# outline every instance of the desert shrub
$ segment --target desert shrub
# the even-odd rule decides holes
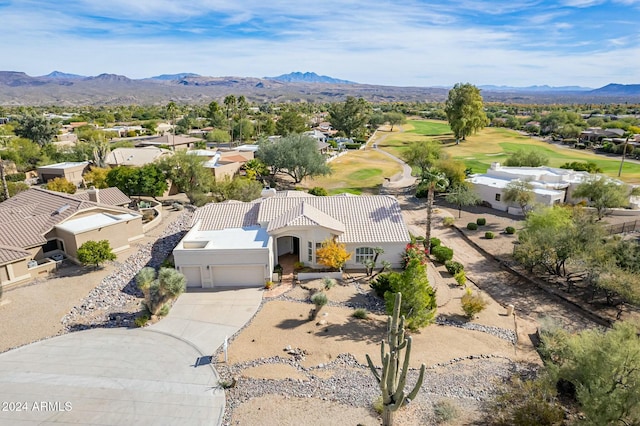
[[[303,262],[297,261],[294,264],[294,271],[298,271],[302,270],[305,266]]]
[[[327,295],[323,292],[317,292],[312,295],[310,299],[311,301],[315,306],[315,308],[312,313],[311,318],[313,320],[316,318],[322,307],[326,305],[328,303],[328,299]]]
[[[147,314],[143,314],[145,315],[141,315],[135,318],[134,322],[137,327],[143,327],[146,325],[150,318]]]
[[[505,228],[505,232],[510,235],[515,233],[516,231],[514,227],[509,226]]]
[[[486,219],[484,218],[477,218],[476,223],[477,225],[482,226],[486,225]]]
[[[374,290],[377,296],[383,298],[386,292],[391,291],[391,283],[389,277],[389,273],[383,273],[385,274],[380,274],[370,283],[370,287]]]
[[[454,274],[454,278],[459,286],[464,286],[466,283],[466,274],[464,270],[462,270]]]
[[[352,315],[354,318],[361,319],[367,319],[368,317],[368,312],[366,309],[362,308],[359,308],[355,310]]]
[[[416,259],[422,263],[423,265],[427,263],[427,255],[424,249],[419,246],[417,242],[415,243],[411,243],[406,246],[405,251],[403,255],[403,266],[406,267],[412,259]]]
[[[158,316],[164,316],[168,315],[169,312],[171,307],[169,303],[165,303],[160,309],[158,313]]]
[[[453,251],[452,249],[445,246],[438,246],[433,248],[432,253],[438,262],[443,264],[447,261],[452,259],[453,255]]]
[[[379,414],[381,415],[383,413],[384,409],[383,399],[382,396],[378,396],[372,403],[372,406],[375,411]]]
[[[8,175],[5,176],[7,182],[24,182],[26,178],[26,174],[24,173],[19,172],[19,173]]]
[[[272,288],[274,284],[273,281],[269,280],[267,281],[266,281],[265,285],[265,289],[270,289]]]
[[[327,196],[328,194],[327,190],[325,188],[321,187],[312,187],[308,192],[309,194],[317,196]]]
[[[451,260],[449,260],[445,262],[445,267],[450,274],[453,275],[464,269],[464,265],[463,265],[459,262]]]
[[[524,380],[518,377],[513,377],[499,390],[497,395],[489,404],[490,419],[491,424],[502,426],[549,426],[563,424],[564,412],[556,397],[557,393],[554,385],[547,377],[543,376],[533,380]]]
[[[477,223],[471,222],[467,224],[466,228],[469,230],[477,230],[478,228],[478,227]]]
[[[323,280],[324,288],[327,290],[329,290],[336,285],[336,280],[332,278],[326,277],[324,277]]]
[[[470,288],[467,288],[465,295],[462,296],[461,300],[462,308],[468,318],[471,319],[477,314],[484,310],[487,304],[487,302],[478,294],[473,294]]]
[[[442,400],[435,403],[433,408],[434,412],[435,419],[437,424],[445,423],[455,419],[459,416],[459,411],[456,405],[449,401]]]
[[[433,237],[431,238],[430,239],[430,249],[433,250],[433,248],[441,245],[441,240],[437,238]]]
[[[494,234],[494,233],[490,231],[486,231],[488,232],[485,232],[485,238],[488,239],[493,239],[495,235]]]
[[[192,193],[189,198],[190,198],[192,204],[198,207],[200,207],[213,201],[213,197],[207,194],[199,192],[195,193]]]
[[[161,266],[163,268],[171,268],[175,269],[175,265],[172,257],[167,257],[162,261]]]
[[[455,220],[453,217],[448,216],[443,219],[443,225],[446,226],[451,226],[454,224]]]

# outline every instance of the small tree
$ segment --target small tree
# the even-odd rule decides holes
[[[70,194],[74,194],[77,189],[76,185],[70,182],[66,179],[61,177],[56,177],[48,182],[46,185],[46,189],[53,191],[66,193]]]
[[[400,311],[406,318],[406,324],[409,329],[416,330],[433,322],[435,319],[437,305],[436,300],[436,293],[430,285],[427,279],[425,265],[422,264],[419,259],[411,259],[406,268],[402,273],[390,273],[389,276],[391,291],[385,294],[387,313],[392,313],[394,308],[395,293],[403,293],[403,298]]]
[[[328,303],[328,299],[327,295],[323,292],[317,292],[311,296],[311,300],[315,307],[312,312],[310,320],[315,320],[317,317],[322,307]]]
[[[486,308],[487,302],[481,295],[477,294],[473,294],[470,288],[467,288],[465,293],[466,294],[462,296],[461,301],[462,308],[465,314],[468,319],[473,319],[475,315],[479,313]]]
[[[340,270],[351,257],[351,253],[347,252],[345,244],[339,243],[332,239],[328,239],[323,242],[321,247],[316,252],[317,262],[331,269]]]
[[[151,315],[158,315],[166,304],[170,302],[176,298],[186,290],[186,277],[178,271],[172,268],[161,268],[156,276],[154,268],[143,268],[136,276],[136,282],[138,287],[143,293],[145,297],[144,305]]]
[[[628,203],[629,195],[629,190],[627,186],[613,180],[600,176],[595,176],[578,185],[572,195],[573,198],[585,198],[589,199],[590,203],[596,210],[599,219],[602,219],[610,208],[621,207]]]
[[[459,219],[461,216],[461,211],[463,206],[472,206],[477,204],[482,200],[480,198],[469,184],[465,182],[456,185],[450,193],[445,198],[447,202],[453,204],[457,206],[459,211]]]
[[[528,182],[519,180],[515,180],[508,183],[503,191],[504,201],[506,203],[516,203],[521,209],[524,215],[527,211],[527,207],[531,205],[535,198],[535,194],[533,191],[533,186]]]
[[[366,354],[367,363],[377,382],[382,392],[383,413],[383,426],[393,425],[393,413],[404,405],[405,401],[410,401],[415,398],[422,385],[426,365],[421,365],[418,379],[412,391],[407,395],[404,390],[408,371],[412,345],[412,337],[405,337],[404,324],[405,320],[404,316],[400,316],[402,297],[401,293],[395,293],[394,298],[393,310],[387,321],[387,341],[389,352],[385,351],[385,342],[381,342],[381,356],[382,370],[379,374],[369,355]]]
[[[111,261],[116,259],[116,256],[113,252],[108,240],[102,240],[100,241],[87,241],[80,246],[77,251],[77,259],[84,265],[95,265],[96,269],[103,263],[106,261]]]

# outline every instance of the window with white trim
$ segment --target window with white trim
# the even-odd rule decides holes
[[[313,242],[309,241],[308,242],[308,262],[313,262]]]
[[[365,263],[365,261],[369,260],[373,260],[375,256],[375,252],[374,248],[370,247],[358,247],[360,248],[356,248],[356,255],[355,259],[356,263],[361,263],[361,264]]]

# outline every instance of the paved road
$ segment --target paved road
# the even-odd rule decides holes
[[[225,336],[233,334],[253,317],[260,304],[262,292],[256,288],[223,292],[187,293],[180,297],[169,316],[154,326],[142,329],[96,329],[73,333],[39,342],[0,354],[0,404],[0,425],[19,425],[51,423],[59,424],[110,425],[156,425],[169,424],[192,425],[215,425],[221,423],[225,402],[224,391],[218,387],[218,376],[207,357],[222,344]]]

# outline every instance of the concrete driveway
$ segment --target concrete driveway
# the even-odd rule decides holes
[[[198,362],[205,355],[209,355],[223,343],[225,335],[231,336],[253,316],[260,304],[262,293],[257,289],[244,289],[225,292],[185,293],[177,302],[169,316],[154,326],[142,329],[96,329],[72,333],[25,346],[0,355],[0,424],[20,425],[48,423],[98,425],[121,425],[125,424],[148,425],[176,424],[185,425],[215,425],[221,423],[225,405],[224,391],[218,387],[218,377],[212,365]]]

